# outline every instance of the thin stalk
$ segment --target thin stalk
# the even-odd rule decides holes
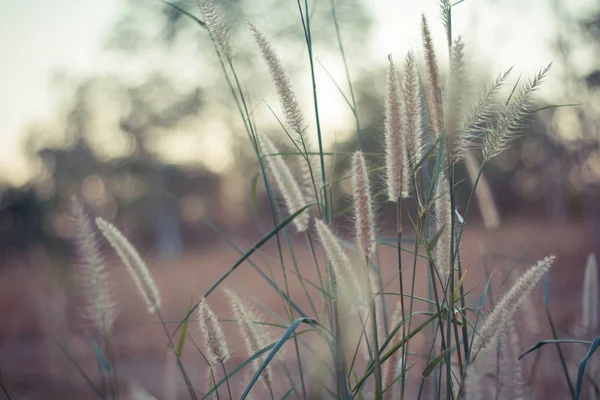
[[[450,270],[451,280],[450,293],[452,305],[449,308],[449,317],[451,322],[453,319],[453,325],[456,344],[456,352],[459,366],[460,376],[462,377],[464,372],[458,329],[458,318],[452,318],[454,303],[455,303],[454,294],[455,290],[454,271],[454,266],[458,247],[458,243],[454,246],[456,219],[455,211],[456,207],[455,182],[456,179],[455,174],[455,168],[453,164],[450,171],[450,186],[451,216],[451,221],[450,262]],[[460,282],[461,277],[459,274],[458,281]]]
[[[573,399],[575,399],[575,391],[573,385],[569,376],[568,371],[566,364],[566,360],[559,342],[555,343],[555,344],[560,360],[562,369],[564,373],[565,379],[570,392]],[[552,331],[553,338],[556,340],[558,337],[555,325],[551,316],[550,311],[547,305],[545,307],[546,314],[548,319],[549,325]]]
[[[181,372],[187,387],[189,395],[192,399],[197,400],[195,390],[183,365],[178,354],[174,352],[177,362],[179,368]],[[156,312],[159,318],[160,322],[165,334],[168,339],[168,347],[174,350],[174,347],[171,336],[169,332],[163,319],[159,309],[157,309]]]
[[[378,328],[377,324],[376,305],[376,301],[374,296],[371,300],[371,318],[372,322],[373,342],[373,352],[375,364],[375,370],[374,368],[375,378],[375,398],[378,399],[382,398],[382,391],[383,393],[382,383],[381,366],[379,354]],[[367,256],[366,259],[366,263],[367,269],[369,264]]]
[[[213,382],[213,384],[216,388],[216,380],[213,368],[212,367],[208,367],[210,368],[211,375]],[[214,392],[217,398],[217,400],[220,400],[219,390],[215,390]]]
[[[300,0],[297,0],[302,21],[305,32],[311,75],[313,98],[316,126],[318,137],[319,153],[321,168],[323,187],[322,186],[323,193],[324,211],[323,215],[326,223],[329,224],[329,215],[326,178],[326,174],[324,158],[324,153],[322,140],[317,93],[316,78],[314,69],[314,65],[310,24],[310,17],[308,5],[308,0],[304,1],[305,12],[303,13]]]
[[[402,264],[401,244],[402,236],[402,199],[400,196],[397,200],[397,251],[400,293],[400,297],[402,320],[402,341],[404,342],[406,335],[405,313],[404,292]],[[408,344],[407,342],[402,348],[401,359],[404,364],[401,375],[401,380],[400,399],[403,400],[405,391],[405,377],[406,353],[406,348]],[[412,316],[412,301],[413,297],[411,296],[411,308],[410,312]],[[413,283],[415,274],[413,272]],[[414,291],[410,293],[414,296]]]
[[[357,138],[358,146],[361,151],[363,150],[363,144],[360,129],[360,127],[356,101],[352,83],[344,48],[342,40],[335,7],[335,0],[330,0],[330,5],[332,17],[334,24],[338,45],[342,59],[345,71],[346,78],[348,83],[349,90],[352,103],[352,110],[355,120],[356,124]]]
[[[232,400],[232,396],[229,382],[226,369],[224,364],[225,363],[221,361],[220,364],[221,364],[225,379],[229,397],[230,400]],[[216,386],[216,383],[215,384]]]

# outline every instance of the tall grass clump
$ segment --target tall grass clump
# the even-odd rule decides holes
[[[323,151],[311,31],[312,13],[307,0],[298,4],[312,81],[314,120],[307,118],[275,47],[255,25],[248,23],[248,35],[253,38],[269,72],[285,121],[276,141],[294,149],[288,158],[255,125],[252,105],[237,72],[239,68],[227,23],[219,14],[215,0],[200,1],[200,18],[185,12],[203,27],[214,46],[223,74],[257,160],[259,172],[271,213],[272,224],[261,239],[245,252],[230,241],[241,256],[171,327],[161,318],[161,294],[149,270],[136,249],[115,226],[99,218],[95,223],[132,277],[150,313],[157,313],[167,338],[165,348],[174,355],[191,398],[221,398],[226,386],[228,398],[264,398],[403,399],[422,398],[449,399],[524,398],[529,391],[522,356],[543,346],[546,342],[522,353],[516,321],[521,306],[542,280],[547,282],[560,259],[550,255],[529,265],[508,289],[480,263],[470,262],[470,270],[480,270],[486,281],[474,282],[465,273],[463,261],[463,232],[474,197],[479,202],[486,228],[498,227],[500,220],[483,172],[488,163],[514,143],[526,127],[529,116],[535,111],[534,94],[550,71],[550,64],[526,81],[517,80],[507,97],[503,94],[513,69],[507,69],[477,95],[468,62],[467,41],[452,35],[451,2],[441,0],[442,22],[446,30],[447,51],[437,50],[426,15],[421,17],[422,62],[415,56],[421,52],[408,51],[398,67],[390,54],[387,64],[383,128],[376,140],[384,144],[380,152],[365,152],[360,141],[357,151],[334,153]],[[281,300],[285,316],[278,316],[271,304],[261,306],[279,321],[268,324],[253,304],[228,287],[224,290],[234,317],[228,320],[214,314],[207,303],[232,273],[250,263]],[[111,321],[104,292],[102,261],[95,251],[93,233],[81,210],[76,207],[81,251],[89,263],[90,290],[96,326],[108,332]],[[204,343],[195,347],[206,362],[205,388],[194,387],[181,356],[188,323],[197,318]],[[584,287],[582,325],[588,332],[597,326],[597,275],[595,258],[589,257]],[[343,221],[330,196],[346,178],[352,181],[351,204],[353,223],[348,228],[354,240],[345,240],[337,225]],[[395,207],[395,238],[379,233],[376,214],[381,197]],[[567,385],[574,399],[582,384],[574,386],[549,308],[546,288],[545,310],[556,347]],[[267,258],[281,268],[281,278],[263,270],[254,258],[270,240],[276,243],[277,256]],[[324,159],[331,156],[345,158],[352,168],[338,180],[328,180]],[[234,354],[230,348],[235,327],[241,336],[245,355]],[[313,129],[317,136],[320,168],[311,162],[316,150],[308,140]],[[465,164],[472,183],[459,181],[456,169]],[[311,258],[302,264],[295,254],[304,243]],[[395,250],[393,265],[380,255],[386,247]],[[439,55],[448,53],[447,71],[440,67]],[[426,295],[417,289],[417,279],[427,283]],[[359,131],[356,104],[349,102]],[[330,4],[335,25],[339,29],[333,0]],[[308,214],[310,205],[317,204],[315,215]],[[345,62],[340,34],[336,36]],[[348,75],[349,91],[355,93]]]

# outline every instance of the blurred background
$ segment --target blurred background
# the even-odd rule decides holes
[[[61,276],[73,261],[69,200],[74,193],[82,199],[91,215],[113,220],[142,251],[170,265],[186,257],[191,265],[197,262],[193,255],[217,251],[210,244],[223,242],[223,235],[232,236],[248,247],[270,229],[269,212],[256,161],[206,31],[173,7],[154,0],[54,1],[31,0],[19,2],[0,0],[0,139],[0,267],[5,271],[49,266]],[[501,214],[500,232],[526,231],[531,236],[548,221],[557,221],[577,233],[570,245],[564,236],[555,240],[577,253],[573,263],[582,263],[590,250],[600,248],[600,5],[596,0],[477,0],[464,0],[452,9],[454,35],[464,37],[473,84],[477,89],[514,64],[511,83],[530,76],[552,61],[553,67],[537,97],[540,107],[548,107],[535,115],[521,141],[496,159],[485,171]],[[349,92],[331,11],[334,4],[356,98],[361,131],[368,151],[379,152],[383,143],[383,103],[388,53],[393,55],[399,66],[409,48],[420,58],[420,14],[428,16],[442,72],[446,66],[447,52],[437,1],[359,0],[311,2],[319,106],[326,150],[348,151],[356,149],[356,121],[338,89]],[[288,0],[219,0],[225,21],[230,26],[234,59],[241,82],[250,98],[257,126],[283,144],[288,142],[269,106],[281,118],[282,112],[267,70],[248,32],[246,21],[251,21],[271,39],[290,75],[309,124],[309,133],[316,136],[309,65],[297,4]],[[196,1],[172,0],[179,7],[199,17]],[[342,184],[336,192],[336,208],[344,209],[348,187]],[[332,178],[344,176],[348,159],[339,156]],[[386,234],[386,207],[381,208],[382,234]],[[232,264],[218,265],[214,257],[214,270],[223,271]],[[479,224],[475,208],[470,221]],[[464,182],[463,203],[470,186]]]
[[[257,165],[206,31],[178,11],[156,0],[111,0],[100,2],[54,1],[1,2],[0,75],[0,113],[2,145],[0,149],[0,245],[4,259],[38,245],[49,251],[58,250],[70,235],[67,208],[71,194],[79,194],[93,214],[119,221],[142,240],[156,246],[164,255],[175,254],[186,246],[199,244],[215,235],[199,221],[206,216],[226,232],[254,225],[256,216],[267,211],[259,183],[254,204],[250,196]],[[594,203],[600,167],[598,111],[600,107],[600,8],[595,1],[464,1],[453,8],[453,31],[464,38],[475,88],[479,88],[509,66],[514,65],[513,81],[527,78],[551,61],[554,65],[538,97],[540,106],[576,103],[580,106],[545,109],[534,118],[523,140],[485,170],[504,218],[523,212],[562,219],[585,212],[587,202]],[[436,1],[372,1],[348,0],[334,4],[358,104],[359,120],[368,151],[381,149],[384,81],[388,53],[400,63],[409,48],[420,54],[420,13],[428,15],[443,72],[447,53]],[[251,21],[270,37],[289,72],[310,125],[310,134],[315,134],[310,75],[296,2],[280,0],[256,1],[221,1],[225,20],[232,28],[232,45],[242,84],[251,98],[258,127],[286,144],[284,135],[267,104],[281,117],[278,100],[266,70],[248,34],[246,21]],[[355,150],[355,120],[335,84],[348,91],[328,0],[316,3],[313,12],[318,92],[326,149]],[[174,1],[179,6],[198,16],[195,1]]]

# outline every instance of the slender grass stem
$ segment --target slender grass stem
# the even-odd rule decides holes
[[[171,336],[167,328],[159,309],[155,310],[159,318],[161,325],[168,340],[168,347],[173,350],[177,361],[178,366],[182,374],[182,376],[186,384],[189,394],[192,399],[197,400],[197,396],[196,395],[195,390],[183,365],[179,356],[174,350],[174,348]]]
[[[566,361],[565,356],[560,345],[557,341],[555,344],[565,378],[568,388],[573,399],[575,399],[575,390],[572,382],[568,373],[568,369],[566,365]],[[554,322],[551,316],[549,309],[546,304],[545,310],[547,317],[552,333],[554,339],[557,340],[558,336]]]
[[[402,341],[404,342],[406,335],[405,312],[404,291],[403,276],[401,243],[402,239],[402,199],[400,196],[397,200],[397,206],[396,210],[397,216],[397,246],[398,268],[400,292],[400,300],[402,320]],[[405,391],[405,368],[403,367],[400,380],[401,380],[400,399],[403,400]],[[408,343],[402,347],[401,360],[406,366],[406,350]],[[412,313],[412,302],[414,293],[414,289],[411,293],[411,308],[410,313]],[[413,274],[413,283],[414,281],[414,272]],[[414,258],[416,261],[416,256]]]
[[[221,364],[224,375],[224,379],[225,379],[229,397],[230,400],[234,399],[232,397],[230,385],[228,378],[227,372],[225,366],[223,362],[221,360],[220,364]],[[215,384],[216,386],[216,383]]]

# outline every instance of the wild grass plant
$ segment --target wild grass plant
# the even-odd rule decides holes
[[[268,69],[283,113],[280,137],[270,139],[254,124],[251,104],[236,71],[235,45],[230,42],[227,25],[213,0],[201,0],[198,16],[167,2],[205,29],[211,39],[249,141],[256,155],[271,212],[272,229],[215,282],[175,325],[167,324],[161,316],[161,293],[144,261],[120,230],[100,218],[95,224],[130,273],[149,312],[158,317],[166,336],[165,351],[172,362],[171,374],[183,377],[185,390],[169,389],[160,398],[187,394],[192,399],[224,398],[373,399],[419,398],[454,399],[524,399],[530,396],[520,358],[548,343],[557,347],[560,368],[573,399],[580,397],[585,369],[584,361],[574,384],[562,347],[568,342],[592,345],[585,362],[599,343],[576,339],[559,340],[546,300],[546,312],[554,337],[523,353],[515,319],[531,291],[548,276],[558,259],[550,255],[533,264],[508,288],[503,286],[495,298],[489,291],[493,276],[480,283],[478,295],[465,289],[465,273],[461,258],[461,241],[473,198],[478,198],[486,226],[495,227],[500,221],[483,174],[484,167],[518,138],[535,108],[533,96],[550,69],[549,65],[527,80],[518,80],[506,98],[500,95],[512,72],[509,68],[478,94],[470,88],[469,67],[462,38],[453,38],[450,1],[441,1],[441,13],[447,36],[450,69],[442,75],[426,16],[422,16],[423,70],[412,51],[407,52],[399,68],[391,55],[388,64],[383,155],[366,153],[362,147],[360,124],[356,116],[357,151],[351,154],[326,152],[323,146],[308,0],[298,2],[311,72],[314,111],[304,114],[275,47],[259,28],[249,23],[249,30]],[[74,205],[79,245],[85,264],[86,308],[103,382],[86,379],[100,399],[122,397],[111,344],[111,329],[115,315],[101,257],[96,253],[95,232],[79,204]],[[280,297],[285,313],[277,335],[251,300],[227,287],[227,278],[248,261],[269,241],[275,241],[283,280],[278,281],[264,271],[261,275]],[[225,316],[216,315],[209,306],[214,292],[225,292],[247,353],[245,361],[236,365],[229,346],[233,340],[221,326]],[[336,232],[332,194],[345,179],[352,180],[353,242],[342,239]],[[203,342],[195,347],[206,363],[207,374],[201,387],[194,386],[180,355],[193,323],[202,333]],[[583,294],[582,331],[587,335],[598,325],[596,258],[589,257]],[[396,235],[392,241],[379,235],[375,209],[380,199],[396,206]],[[383,281],[379,248],[393,248],[397,253],[396,273],[392,281]],[[354,116],[358,115],[335,10],[335,1],[329,2],[348,81],[348,103]],[[331,180],[327,158],[346,157],[352,160],[350,173],[340,180]],[[313,257],[314,266],[300,265],[283,254],[299,244],[302,237]],[[428,297],[419,296],[415,288],[417,275],[428,277]],[[464,162],[472,182],[457,182],[455,170]],[[299,282],[308,303],[292,297],[290,281]],[[386,185],[382,194],[373,193],[371,183],[377,175]],[[466,207],[458,209],[458,192],[468,193]],[[287,158],[278,149],[281,143],[294,149]],[[317,144],[310,142],[308,131],[316,130]],[[135,397],[151,396],[136,386]]]

